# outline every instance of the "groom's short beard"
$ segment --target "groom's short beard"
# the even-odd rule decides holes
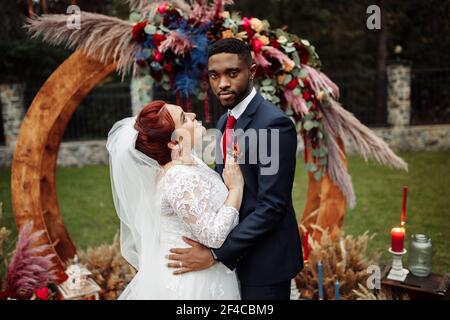
[[[225,107],[229,110],[233,109],[234,107],[247,97],[251,90],[253,86],[253,82],[251,78],[249,78],[248,81],[246,89],[241,93],[238,95],[236,95],[236,99],[234,104],[227,106],[223,106]]]

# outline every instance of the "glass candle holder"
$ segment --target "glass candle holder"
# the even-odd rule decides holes
[[[432,246],[431,239],[427,235],[421,234],[415,234],[411,236],[411,240],[409,244],[408,266],[411,273],[416,276],[421,277],[427,277],[431,273],[432,269]]]

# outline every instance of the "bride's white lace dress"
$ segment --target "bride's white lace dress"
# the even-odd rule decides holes
[[[207,269],[180,275],[173,275],[174,269],[167,266],[168,260],[166,256],[171,248],[178,248],[189,247],[181,238],[185,236],[198,241],[211,248],[217,248],[221,246],[228,234],[238,224],[238,212],[235,208],[224,205],[229,191],[218,174],[198,158],[194,157],[198,164],[192,165],[176,165],[167,170],[159,180],[158,185],[162,193],[161,216],[160,250],[154,258],[154,263],[158,264],[159,268],[153,269],[150,275],[144,269],[139,271],[118,299],[202,299],[206,300],[219,299],[240,299],[239,286],[235,272],[228,269],[220,262]]]

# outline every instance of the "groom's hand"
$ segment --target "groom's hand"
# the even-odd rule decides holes
[[[183,241],[192,246],[189,248],[176,248],[170,249],[171,254],[168,255],[169,262],[168,267],[178,269],[173,273],[176,275],[182,274],[193,271],[197,271],[209,268],[216,263],[213,257],[210,249],[198,242],[183,236]]]

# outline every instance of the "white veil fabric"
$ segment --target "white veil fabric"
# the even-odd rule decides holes
[[[162,171],[162,167],[153,159],[144,154],[135,148],[138,132],[134,127],[136,117],[129,117],[115,123],[109,133],[106,146],[109,153],[110,173],[113,199],[116,211],[120,220],[120,240],[121,254],[138,272],[134,278],[118,299],[138,299],[142,297],[151,298],[158,291],[157,274],[165,266],[162,258],[160,242],[161,212],[161,194],[157,187],[158,177]]]

